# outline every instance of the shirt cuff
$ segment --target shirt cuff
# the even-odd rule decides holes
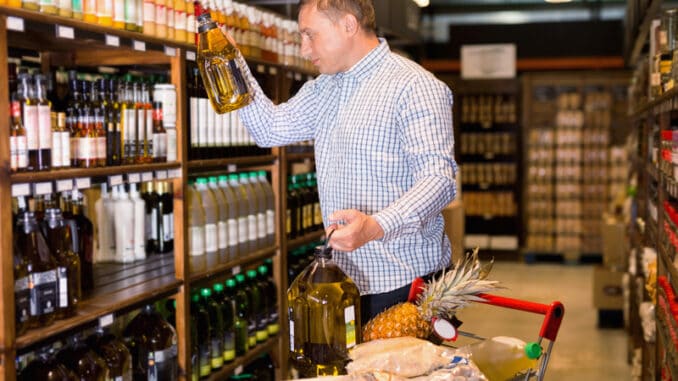
[[[385,209],[376,214],[373,215],[373,217],[381,227],[384,232],[384,236],[379,241],[385,242],[389,241],[397,237],[401,234],[401,228],[403,225],[403,221],[402,217],[397,211]]]

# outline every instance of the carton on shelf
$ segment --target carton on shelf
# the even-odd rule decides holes
[[[625,273],[621,271],[617,271],[600,266],[595,268],[594,272],[593,289],[593,300],[595,308],[601,310],[622,310],[624,306],[623,277]]]
[[[627,244],[626,224],[621,220],[609,215],[604,215],[601,228],[603,264],[608,268],[622,270],[628,267],[629,250]]]

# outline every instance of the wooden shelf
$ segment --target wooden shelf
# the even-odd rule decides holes
[[[52,340],[54,336],[68,333],[74,330],[81,330],[89,324],[95,324],[100,317],[119,312],[124,312],[139,307],[149,302],[169,296],[177,292],[182,283],[175,278],[174,253],[159,255],[151,255],[148,259],[130,264],[117,264],[109,263],[96,265],[94,269],[95,286],[93,290],[83,295],[83,300],[79,303],[76,315],[66,319],[56,321],[48,327],[30,330],[16,339],[16,349],[20,351],[30,350],[43,341]]]
[[[488,153],[478,154],[460,153],[460,161],[464,163],[489,163],[487,162],[496,163],[517,164],[517,154],[503,154],[487,152]]]
[[[11,174],[11,183],[28,183],[55,180],[68,179],[86,177],[102,177],[114,175],[134,173],[139,173],[163,170],[177,169],[181,167],[181,163],[176,162],[170,163],[162,163],[140,164],[126,165],[106,167],[90,168],[73,168],[56,170],[33,172],[24,172]]]
[[[670,101],[678,95],[678,85],[672,89],[666,92],[659,97],[643,105],[638,106],[635,110],[632,111],[630,115],[632,118],[636,118],[642,115],[658,106]]]
[[[244,366],[250,363],[261,355],[275,349],[280,339],[278,335],[277,337],[270,338],[265,342],[257,345],[257,346],[249,350],[245,355],[238,357],[232,362],[223,366],[221,369],[216,372],[211,373],[209,377],[205,380],[214,381],[225,380],[229,375],[233,374],[238,367]]]
[[[651,0],[649,5],[645,11],[645,15],[642,22],[638,28],[638,32],[633,41],[627,62],[632,65],[636,65],[644,46],[648,43],[648,39],[652,20],[656,17],[657,13],[661,8],[662,0]]]
[[[301,237],[296,238],[288,241],[287,245],[287,249],[290,250],[295,248],[324,238],[325,234],[325,231],[321,229],[321,230],[315,232],[309,233]]]
[[[214,265],[205,270],[200,270],[190,275],[190,279],[191,283],[202,282],[219,276],[236,267],[260,262],[275,255],[277,247],[269,247],[264,249],[258,250],[242,257]],[[204,259],[207,261],[210,259],[206,258]],[[214,262],[218,262],[218,260],[214,260]]]
[[[304,153],[287,153],[287,160],[290,162],[298,162],[308,160],[314,160],[315,156],[313,152],[306,152]]]
[[[262,155],[260,156],[239,157],[219,159],[193,160],[189,161],[187,165],[188,169],[192,171],[198,170],[203,171],[215,169],[225,172],[226,168],[231,165],[248,167],[255,166],[264,166],[273,165],[277,159],[277,156],[273,155]]]

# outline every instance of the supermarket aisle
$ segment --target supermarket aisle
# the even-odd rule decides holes
[[[631,380],[630,367],[626,362],[627,335],[624,329],[604,330],[597,329],[597,312],[593,308],[592,283],[594,266],[550,265],[529,265],[516,263],[496,262],[489,278],[501,281],[506,288],[497,294],[510,297],[545,303],[558,300],[564,304],[566,311],[546,374],[546,381],[574,380],[581,381],[618,381]],[[542,320],[539,315],[502,309],[495,307],[475,304],[459,313],[459,318],[464,322],[462,329],[487,337],[502,335],[515,336],[527,341],[536,340]]]

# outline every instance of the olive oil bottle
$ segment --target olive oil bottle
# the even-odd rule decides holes
[[[325,247],[316,248],[314,261],[295,279],[288,291],[290,346],[290,360],[304,377],[331,376],[345,373],[345,366],[349,360],[348,350],[360,342],[360,294],[356,285],[336,264],[332,259],[332,250],[326,243]]]
[[[200,73],[209,98],[215,111],[220,114],[240,108],[250,103],[251,99],[251,94],[249,86],[237,57],[239,53],[229,36],[225,35],[211,18],[209,13],[204,13],[198,17],[198,55],[197,60]]]

